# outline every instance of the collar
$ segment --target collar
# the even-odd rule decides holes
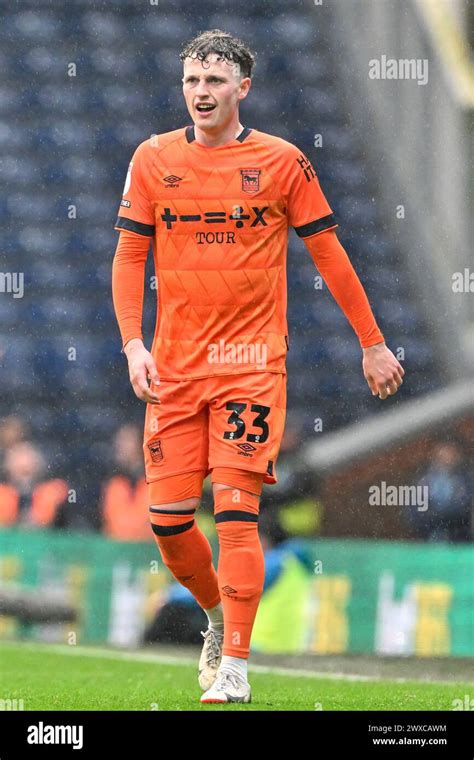
[[[196,140],[195,135],[195,129],[193,125],[187,127],[185,133],[187,142],[190,143],[194,142]],[[244,126],[243,129],[238,136],[234,139],[242,143],[248,136],[251,133],[252,129]],[[213,146],[216,147],[226,147],[224,146]],[[204,147],[213,147],[211,146],[201,146]]]

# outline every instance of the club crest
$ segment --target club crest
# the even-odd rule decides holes
[[[242,184],[242,191],[249,193],[254,193],[260,191],[260,176],[261,170],[257,169],[252,169],[248,170],[241,170]]]
[[[157,440],[147,444],[150,451],[152,461],[159,464],[163,459],[163,453],[161,445],[161,440]]]

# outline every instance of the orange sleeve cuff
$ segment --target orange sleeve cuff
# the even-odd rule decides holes
[[[139,338],[143,341],[142,324],[145,267],[150,245],[150,238],[125,230],[121,230],[112,266],[112,291],[114,308],[122,339],[122,349],[131,338]]]
[[[377,324],[364,289],[355,271],[345,250],[338,239],[335,229],[330,229],[303,239],[310,253],[317,268],[334,298],[355,331],[363,348],[384,342],[384,337]]]

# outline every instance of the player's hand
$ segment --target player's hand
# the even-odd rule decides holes
[[[385,343],[380,343],[373,346],[363,349],[363,360],[362,364],[363,368],[364,376],[371,390],[373,395],[378,395],[380,399],[384,400],[390,395],[394,395],[403,382],[403,376],[406,372],[393,354],[388,348]]]
[[[152,391],[147,379],[150,379],[154,385],[159,385],[160,381],[155,362],[152,355],[145,347],[141,339],[135,338],[125,344],[124,351],[128,360],[130,381],[137,397],[144,402],[152,404],[159,404],[160,401],[156,393]]]

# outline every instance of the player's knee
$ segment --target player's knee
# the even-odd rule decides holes
[[[169,544],[179,542],[179,537],[185,538],[188,532],[192,530],[195,524],[194,517],[199,504],[202,487],[203,473],[198,472],[179,474],[158,480],[149,484],[149,492],[150,504],[149,511],[151,527],[156,539],[161,547],[165,549],[165,556],[171,548]],[[176,561],[173,556],[172,561]]]
[[[187,499],[175,502],[170,502],[155,504],[150,505],[150,511],[153,509],[155,512],[163,510],[164,511],[185,511],[190,509],[195,510],[199,507],[200,499],[199,497],[192,497]]]
[[[220,547],[234,551],[238,550],[246,552],[254,544],[258,536],[259,498],[257,494],[223,483],[223,488],[216,489],[214,495],[214,514]],[[243,555],[241,561],[246,561]]]
[[[202,487],[205,471],[195,471],[187,473],[181,473],[150,482],[148,485],[148,490],[149,504],[156,508],[169,509],[184,509],[182,510],[197,508],[199,504],[202,492]]]
[[[183,540],[195,526],[196,499],[188,499],[181,501],[149,506],[149,514],[151,529],[161,549],[164,564],[170,567],[174,566],[179,558],[175,555],[180,553],[179,549]]]
[[[212,479],[214,498],[219,493],[225,490],[231,489],[244,492],[259,497],[261,494],[263,486],[263,474],[235,468],[225,467],[215,467],[212,472],[211,481]]]
[[[194,526],[195,513],[199,504],[199,499],[195,497],[180,501],[158,504],[154,504],[149,507],[149,516],[152,530],[160,544],[165,539],[175,536],[180,536],[187,531],[191,530]]]

